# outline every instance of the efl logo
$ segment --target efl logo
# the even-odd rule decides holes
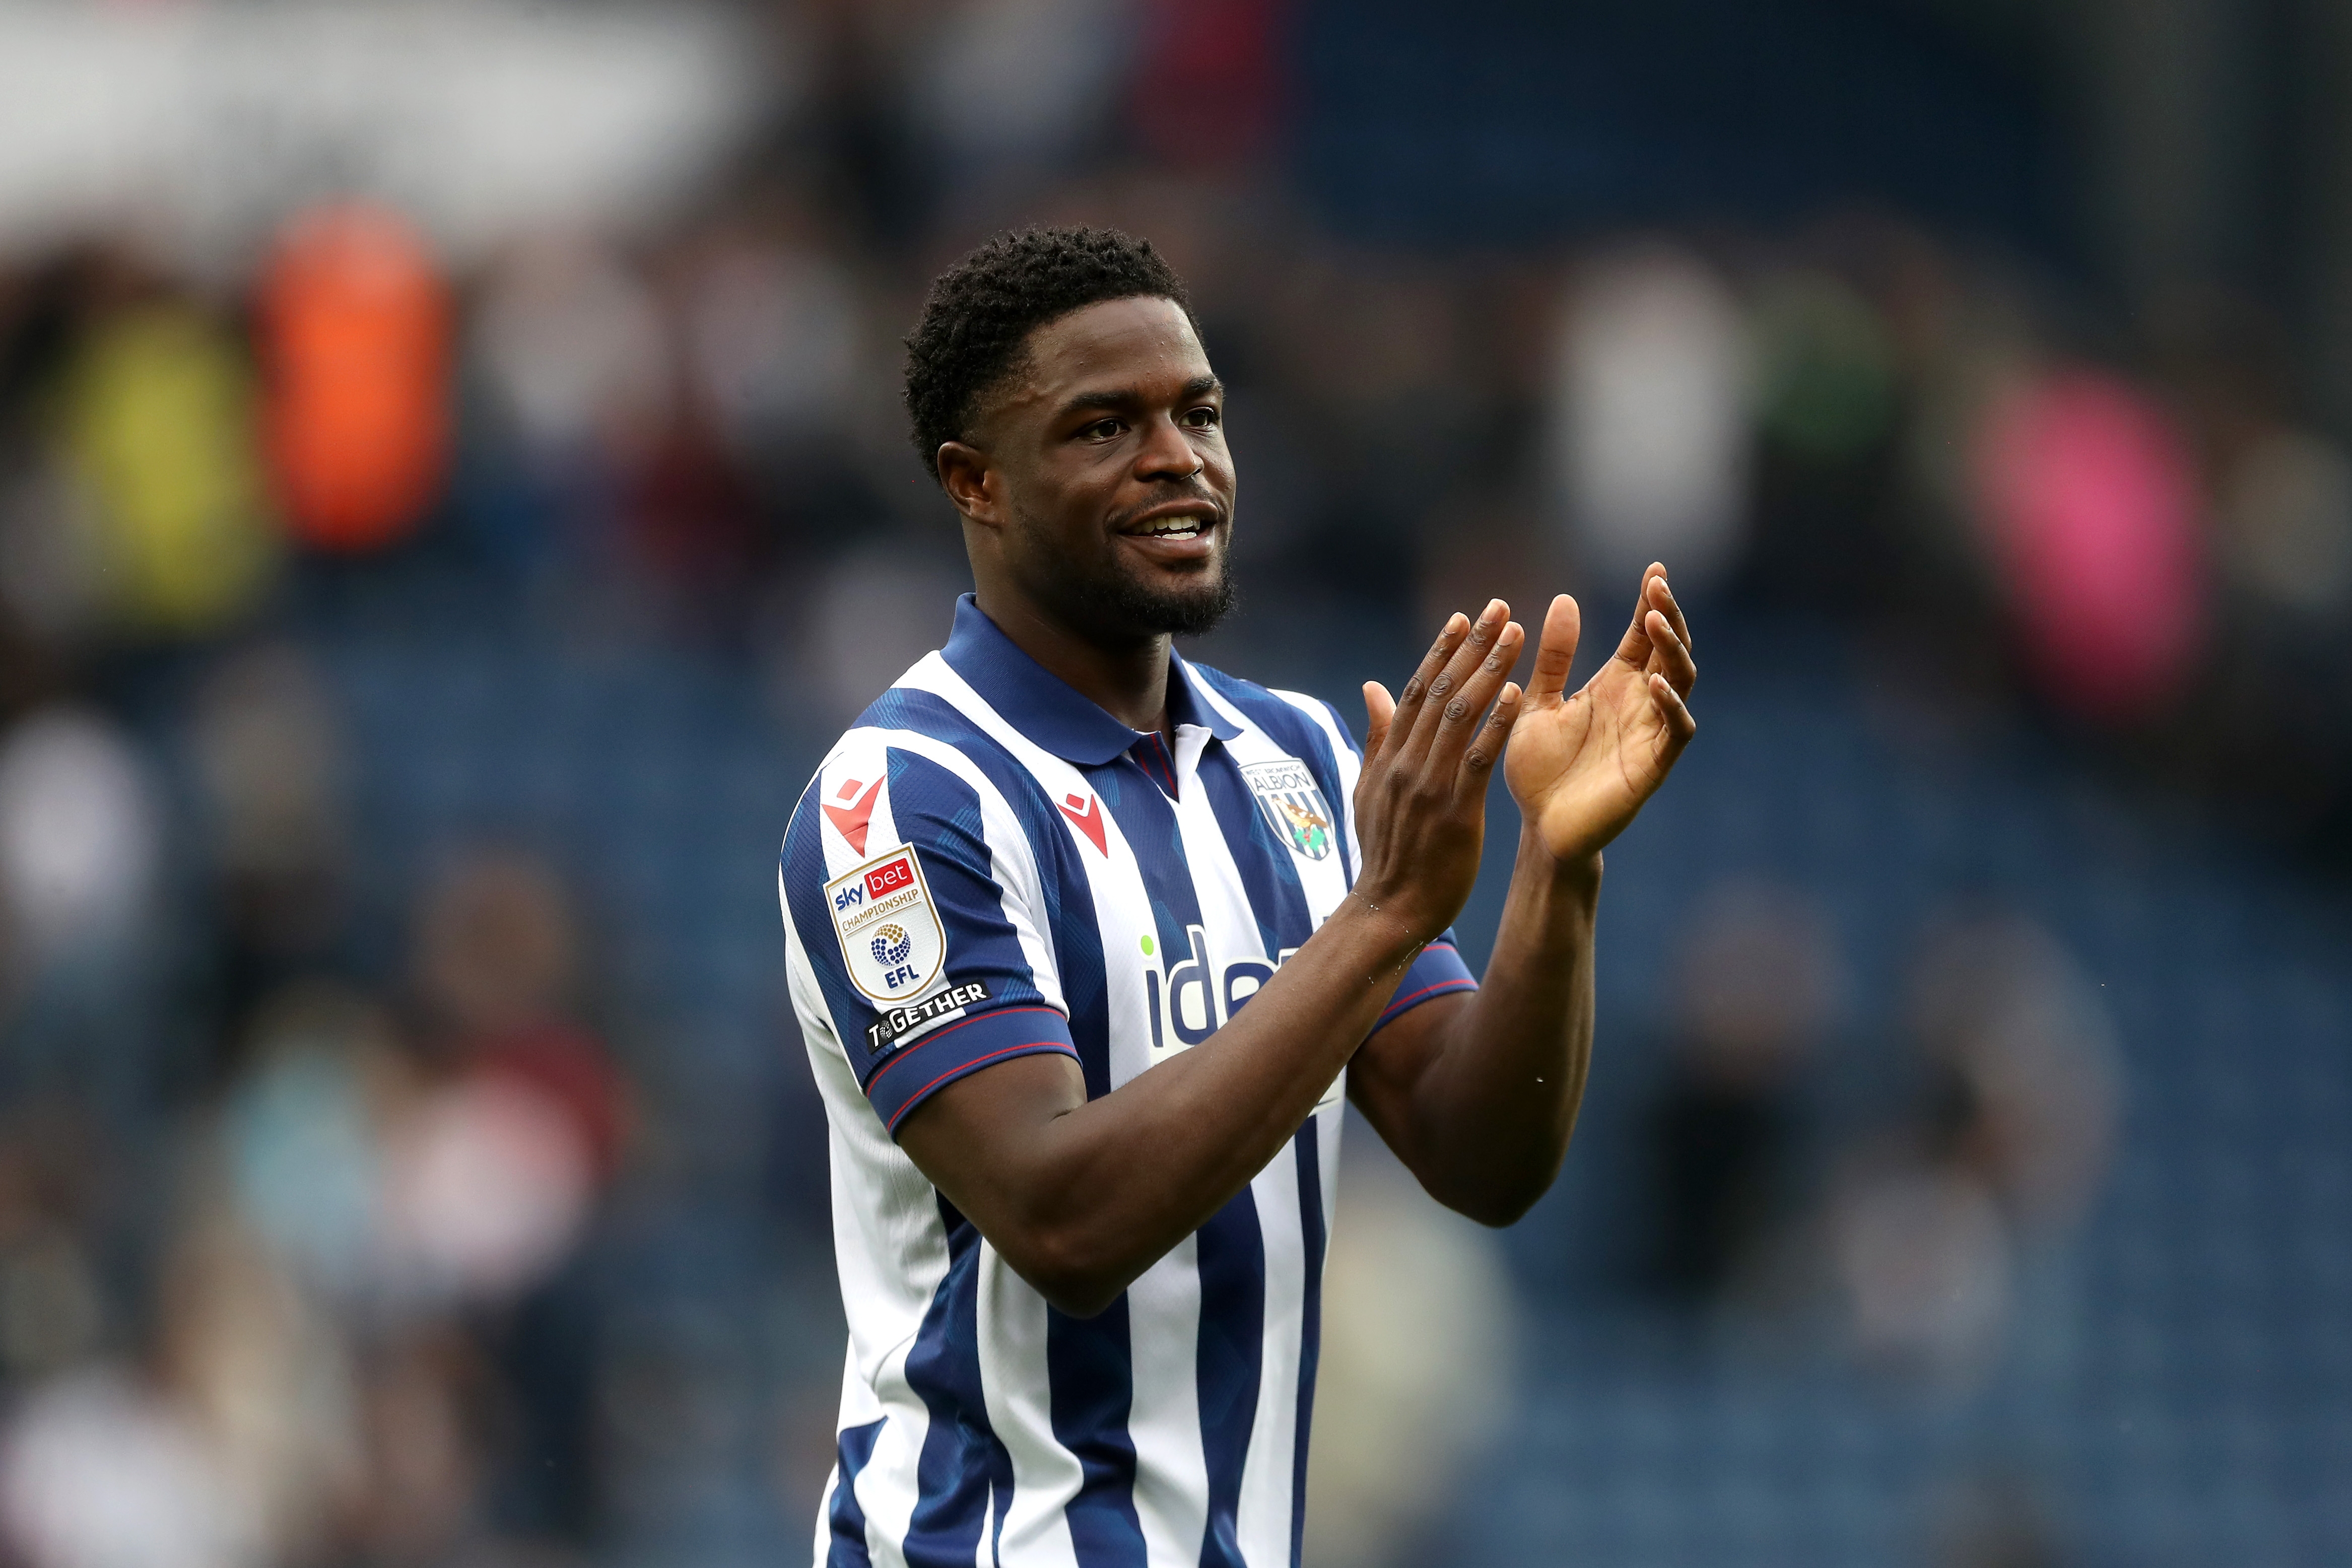
[[[941,979],[945,957],[945,934],[916,852],[902,842],[830,881],[825,889],[849,980],[866,998],[894,1006],[920,998]]]

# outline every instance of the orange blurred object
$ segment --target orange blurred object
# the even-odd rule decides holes
[[[293,219],[280,235],[261,286],[261,338],[269,382],[268,451],[281,504],[291,531],[304,542],[327,550],[358,552],[382,548],[410,534],[437,496],[446,471],[450,441],[450,302],[421,237],[404,217],[384,207],[355,203],[316,208]]]

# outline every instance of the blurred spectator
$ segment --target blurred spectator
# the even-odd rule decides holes
[[[1736,300],[1706,263],[1680,251],[1654,246],[1605,256],[1591,264],[1573,285],[1558,346],[1552,456],[1580,559],[1591,582],[1633,581],[1651,560],[1669,561],[1679,583],[1702,584],[1735,557],[1745,520],[1751,371],[1748,331]]]
[[[2008,1216],[2030,1237],[2062,1234],[2081,1219],[2103,1182],[2115,1135],[2118,1105],[2118,1065],[2111,1023],[2078,965],[2042,927],[2019,916],[1999,916],[1961,921],[1933,934],[1918,956],[1910,995],[1911,1024],[1934,1079],[1932,1119],[1955,1151],[2000,1200]]]
[[[106,543],[91,487],[63,452],[26,443],[0,456],[0,601],[10,620],[33,640],[50,648],[78,651],[97,641],[112,619],[103,549]]]
[[[1414,581],[1400,566],[1458,562],[1467,543],[1438,531],[1457,500],[1465,508],[1506,486],[1480,470],[1498,456],[1496,413],[1471,355],[1467,293],[1437,268],[1394,257],[1371,258],[1310,246],[1296,256],[1265,255],[1265,281],[1242,291],[1256,316],[1244,349],[1255,339],[1273,407],[1257,416],[1271,427],[1234,426],[1245,484],[1236,541],[1252,539],[1259,474],[1272,480],[1264,564],[1243,581],[1280,580],[1297,613],[1318,609],[1342,623],[1411,607]],[[1227,350],[1213,340],[1210,350],[1222,368]],[[1465,498],[1453,493],[1466,483],[1481,486]]]
[[[549,1456],[500,1442],[512,1394],[479,1341],[505,1337],[499,1319],[475,1316],[541,1284],[576,1235],[590,1182],[577,1137],[544,1100],[432,1073],[395,1035],[386,1012],[361,994],[316,985],[291,988],[265,1005],[218,1126],[226,1202],[196,1207],[173,1268],[173,1362],[213,1429],[216,1448],[271,1526],[281,1557],[302,1562],[344,1551],[363,1561],[434,1561],[492,1528],[488,1487],[500,1461],[543,1485]]]
[[[1931,934],[1919,955],[1910,998],[1910,1028],[1922,1051],[1928,1088],[1921,1112],[1911,1123],[1862,1150],[1844,1171],[1830,1205],[1831,1249],[1858,1354],[1868,1363],[1949,1392],[1971,1391],[1999,1363],[2017,1305],[2020,1278],[2083,1217],[2104,1178],[2116,1124],[2116,1085],[2113,1042],[2105,1015],[2074,962],[2035,925],[2014,917],[1963,920]]]
[[[556,468],[595,463],[600,448],[625,455],[643,451],[669,415],[675,391],[668,332],[656,298],[621,256],[586,236],[551,235],[524,239],[499,260],[483,286],[474,318],[473,344],[500,413],[530,459]]]
[[[348,765],[338,716],[324,684],[298,646],[281,643],[258,646],[226,658],[206,675],[194,698],[191,741],[203,800],[219,912],[218,1004],[223,1020],[242,1019],[259,998],[286,982],[336,967],[351,900],[350,836],[347,817]]]
[[[947,621],[957,595],[970,591],[968,575],[947,566],[941,550],[856,550],[833,561],[809,595],[803,643],[788,673],[796,683],[803,674],[814,681],[814,693],[789,690],[779,695],[792,711],[802,712],[812,695],[824,713],[846,722],[879,695],[912,664],[945,641]]]
[[[2046,352],[2033,311],[2007,279],[1981,272],[1924,235],[1906,235],[1892,246],[1877,299],[1900,371],[1905,411],[1887,481],[1897,570],[1895,612],[1885,629],[1911,643],[1917,657],[1942,664],[1945,676],[1982,683],[1990,698],[2005,703],[2014,677],[2000,618],[2005,583],[1982,525],[1973,450],[1989,414],[2042,371]]]
[[[1306,1562],[1315,1568],[1402,1568],[1426,1560],[1425,1532],[1495,1427],[1511,1385],[1517,1345],[1517,1302],[1491,1233],[1434,1207],[1360,1123],[1353,1124],[1323,1282],[1322,1323],[1307,1497]]]
[[[20,1097],[0,1122],[0,1376],[18,1388],[79,1364],[100,1347],[114,1322],[96,1256],[102,1200],[110,1183],[103,1167],[105,1145],[87,1118],[55,1098]]]
[[[269,998],[252,1024],[245,1071],[226,1100],[220,1128],[228,1186],[242,1222],[268,1246],[279,1265],[307,1288],[350,1309],[390,1310],[422,1293],[396,1272],[400,1260],[389,1253],[386,1137],[415,1094],[412,1072],[382,1011],[360,995],[317,983],[289,988]]]
[[[296,537],[324,550],[365,552],[409,534],[438,496],[445,476],[450,441],[449,305],[423,242],[406,220],[389,208],[356,203],[321,207],[298,216],[280,234],[260,287],[261,333],[268,378],[268,444],[278,496]]]
[[[2143,718],[2178,697],[2201,650],[2207,629],[2206,587],[2198,539],[2198,496],[2187,453],[2164,416],[2143,394],[2112,376],[2072,370],[2025,384],[1991,408],[1974,449],[1983,523],[2030,664],[2050,698],[2074,715],[2113,722]]]
[[[579,941],[560,886],[540,862],[512,852],[461,856],[427,889],[418,922],[416,975],[433,1045],[421,1054],[398,1038],[385,1011],[360,994],[314,984],[286,989],[263,1006],[219,1123],[225,1204],[197,1206],[173,1270],[174,1365],[215,1435],[215,1446],[288,1552],[302,1560],[336,1531],[368,1559],[434,1560],[469,1539],[576,1540],[590,1521],[594,1307],[575,1260],[626,1131],[622,1085],[600,1045],[571,1019]]]
[[[1778,275],[1762,287],[1752,309],[1757,357],[1757,416],[1765,437],[1809,462],[1825,465],[1851,462],[1887,434],[1896,411],[1894,353],[1875,310],[1857,291],[1827,270],[1802,269]]]
[[[1269,152],[1288,117],[1291,89],[1283,58],[1293,7],[1288,0],[1148,0],[1140,8],[1140,34],[1130,92],[1130,114],[1139,143],[1154,157],[1176,168],[1228,167],[1251,163]]]
[[[740,461],[765,471],[772,486],[786,490],[810,462],[823,459],[842,432],[858,392],[866,341],[855,282],[838,259],[809,244],[749,228],[715,236],[690,259],[682,296],[688,362],[693,384]]]
[[[2261,437],[2222,477],[2217,535],[2219,560],[2227,578],[2265,608],[2341,626],[2352,612],[2352,461],[2336,444],[2313,432],[2281,428]]]
[[[629,500],[675,423],[680,400],[678,359],[663,304],[628,256],[586,235],[529,235],[499,256],[480,286],[469,339],[470,361],[487,395],[479,450],[467,470],[464,514],[490,562],[530,590],[580,589],[627,575],[634,565],[626,537]]]
[[[236,1497],[192,1418],[149,1383],[130,1373],[98,1369],[51,1383],[15,1413],[0,1449],[0,1520],[10,1551],[29,1568],[262,1568],[266,1561],[259,1525],[238,1508]]]
[[[21,721],[0,743],[0,914],[6,921],[9,956],[20,980],[47,970],[120,956],[149,912],[156,874],[161,827],[144,764],[115,725],[92,711],[53,706]]]
[[[539,1541],[583,1542],[595,1517],[593,1389],[601,1305],[581,1249],[598,1197],[617,1173],[632,1122],[626,1085],[601,1043],[577,1021],[581,934],[562,886],[543,862],[516,852],[478,851],[455,860],[425,891],[417,926],[415,976],[444,1071],[416,1104],[389,1148],[391,1200],[400,1245],[436,1281],[490,1310],[480,1343],[510,1403],[508,1431],[499,1446],[502,1519],[509,1530]]]
[[[1890,515],[1890,467],[1901,404],[1894,343],[1876,307],[1860,290],[1826,267],[1799,267],[1770,275],[1758,289],[1749,320],[1758,361],[1753,536],[1742,563],[1741,582],[1761,600],[1844,614],[1859,604],[1882,613],[1890,590],[1898,585],[1904,543]]]
[[[586,1220],[596,1172],[582,1128],[555,1097],[509,1071],[474,1075],[431,1092],[394,1131],[387,1153],[390,1240],[404,1265],[428,1293],[506,1301],[543,1280],[563,1260]]]
[[[2057,1568],[2073,1558],[2061,1549],[2047,1512],[2024,1478],[1997,1471],[1965,1476],[1937,1503],[1932,1515],[1928,1548],[1928,1568]]]
[[[1895,1140],[1866,1155],[1847,1171],[1833,1196],[1830,1212],[1832,1262],[1845,1301],[1853,1352],[1871,1369],[1938,1393],[1971,1393],[1994,1368],[2011,1316],[2014,1266],[1999,1205],[1980,1177],[1942,1145]]]
[[[1648,1282],[1672,1302],[1700,1306],[1759,1287],[1796,1213],[1803,1151],[1801,1085],[1833,1020],[1841,978],[1834,938],[1820,911],[1794,890],[1753,882],[1721,883],[1702,897],[1692,917],[1676,976],[1677,1030],[1668,1081],[1648,1116],[1651,1207],[1644,1231],[1654,1248],[1644,1271]]]
[[[154,297],[99,319],[73,357],[59,406],[71,476],[52,473],[18,496],[10,577],[11,596],[35,626],[79,627],[95,599],[111,622],[134,633],[189,635],[214,632],[249,612],[268,585],[277,550],[255,453],[254,392],[246,358],[224,327],[187,303]],[[93,527],[95,539],[79,539],[73,530]]]
[[[923,40],[910,81],[910,118],[928,131],[944,164],[938,174],[946,189],[967,199],[1010,176],[1026,180],[1052,171],[1078,151],[1101,141],[1126,46],[1129,7],[1116,0],[950,0],[940,21]]]
[[[278,1563],[316,1562],[333,1556],[368,1479],[359,1428],[352,1342],[324,1300],[303,1287],[237,1211],[206,1186],[171,1249],[162,1292],[159,1366],[163,1383],[202,1441],[220,1500],[258,1535],[257,1559]],[[299,1168],[276,1172],[279,1205],[312,1173]]]
[[[453,862],[425,892],[417,929],[417,982],[446,1060],[466,1069],[511,1080],[560,1109],[593,1175],[607,1177],[617,1166],[628,1124],[625,1092],[616,1071],[595,1039],[572,1019],[579,981],[580,936],[565,891],[542,862],[517,852],[472,852]]]

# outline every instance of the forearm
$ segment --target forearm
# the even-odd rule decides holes
[[[1492,1225],[1515,1221],[1549,1187],[1563,1160],[1586,1082],[1593,1029],[1592,951],[1601,868],[1599,855],[1567,865],[1554,860],[1531,832],[1523,834],[1493,954],[1478,991],[1453,1009],[1407,1099],[1409,1163],[1431,1193],[1450,1207]]]
[[[1092,1099],[1073,1060],[1063,1056],[1022,1056],[948,1084],[900,1125],[900,1146],[1021,1274],[1066,1312],[1097,1312],[1232,1200],[1282,1149],[1360,1049],[1415,955],[1457,915],[1476,874],[1488,781],[1511,732],[1522,693],[1507,678],[1524,633],[1497,600],[1475,621],[1454,615],[1397,701],[1374,684],[1365,687],[1370,732],[1351,800],[1360,832],[1354,888],[1308,940],[1208,1040]],[[1538,899],[1534,918],[1547,920],[1550,899]]]
[[[1106,1095],[1046,1109],[1026,1135],[969,1169],[930,1172],[1018,1271],[1066,1312],[1096,1312],[1223,1207],[1281,1152],[1365,1037],[1418,946],[1397,923],[1352,898],[1214,1035]],[[973,1093],[1018,1092],[1019,1078],[998,1070],[969,1081]],[[919,1125],[909,1122],[906,1145],[929,1171],[925,1139],[940,1129]]]

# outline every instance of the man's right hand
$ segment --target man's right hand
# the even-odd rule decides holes
[[[1520,703],[1521,688],[1507,678],[1524,645],[1524,631],[1497,599],[1474,622],[1454,614],[1398,699],[1376,682],[1363,687],[1370,725],[1364,762],[1354,797],[1362,865],[1351,899],[1400,926],[1412,943],[1425,943],[1449,927],[1468,898],[1480,864],[1487,783],[1507,741]]]

